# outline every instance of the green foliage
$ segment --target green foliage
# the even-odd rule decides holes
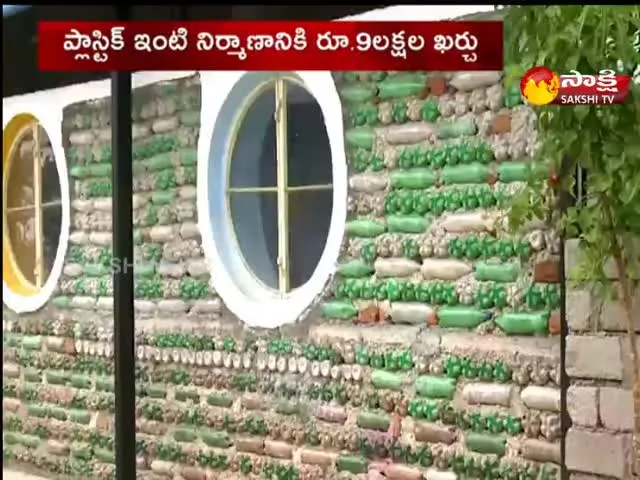
[[[546,66],[561,74],[573,70],[589,75],[607,68],[632,75],[631,92],[625,104],[614,106],[582,106],[576,107],[546,106],[538,110],[538,132],[541,143],[535,161],[546,163],[550,171],[557,172],[548,182],[531,179],[532,184],[521,197],[515,198],[509,221],[516,228],[532,216],[552,220],[559,214],[555,187],[560,186],[565,191],[573,191],[572,173],[578,169],[587,172],[587,195],[577,207],[569,208],[559,219],[559,227],[570,237],[578,237],[583,258],[577,276],[584,281],[597,281],[599,285],[606,288],[605,266],[609,258],[613,258],[618,276],[634,375],[634,451],[640,451],[640,355],[634,326],[632,293],[640,259],[640,6],[567,5],[561,6],[511,7],[505,17],[507,62],[513,66],[507,76],[521,75],[530,67],[538,65]]]
[[[631,93],[625,104],[617,106],[580,106],[576,107],[546,106],[538,109],[538,131],[541,144],[534,161],[546,163],[551,171],[570,173],[558,179],[531,179],[531,187],[514,200],[510,215],[511,224],[515,227],[534,217],[551,219],[557,206],[556,186],[573,192],[573,173],[577,167],[588,173],[587,196],[581,205],[569,209],[559,221],[567,236],[580,238],[584,259],[578,275],[584,280],[603,280],[605,261],[620,249],[620,258],[627,271],[619,273],[629,279],[637,278],[637,260],[640,256],[640,176],[640,52],[638,41],[640,26],[640,6],[567,5],[540,7],[508,7],[505,19],[508,84],[513,84],[528,68],[538,65],[546,66],[561,74],[574,70],[590,75],[606,68],[634,75]],[[567,162],[561,171],[562,160]]]

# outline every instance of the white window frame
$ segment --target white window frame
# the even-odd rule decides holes
[[[204,253],[211,272],[211,284],[231,312],[250,327],[273,328],[296,322],[324,291],[328,281],[335,272],[343,240],[347,217],[348,176],[344,142],[344,132],[341,102],[331,72],[292,72],[319,104],[323,114],[332,157],[333,207],[325,248],[311,278],[303,285],[286,294],[281,294],[264,286],[247,268],[233,238],[233,226],[228,219],[226,189],[228,163],[231,159],[231,142],[233,133],[238,127],[235,122],[244,107],[242,100],[269,77],[275,77],[276,72],[201,72],[202,97],[200,134],[198,144],[198,166],[197,197],[198,219]]]

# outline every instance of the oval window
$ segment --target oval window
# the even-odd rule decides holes
[[[62,208],[60,178],[48,134],[35,118],[31,117],[26,122],[23,117],[18,126],[9,124],[6,130],[15,130],[9,144],[4,146],[3,171],[3,214],[4,218],[3,239],[3,281],[15,293],[22,296],[31,296],[39,293],[51,274],[58,250],[62,221]]]
[[[210,105],[203,113],[198,158],[198,213],[203,248],[211,269],[212,285],[230,311],[251,326],[270,328],[297,321],[322,294],[335,270],[343,240],[346,221],[348,184],[341,103],[330,72],[217,72],[202,75],[203,105]]]
[[[332,170],[330,145],[320,107],[312,95],[300,84],[286,78],[279,78],[262,86],[252,97],[248,107],[241,115],[231,152],[227,194],[230,216],[238,245],[247,267],[265,286],[284,294],[304,284],[310,279],[321,256],[326,242],[332,210]]]

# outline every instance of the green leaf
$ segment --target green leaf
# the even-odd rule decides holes
[[[582,278],[589,280],[604,279],[603,264],[610,257],[614,244],[620,245],[631,275],[640,247],[622,240],[630,235],[640,235],[640,81],[640,7],[636,5],[555,5],[551,6],[516,6],[505,9],[505,53],[507,61],[505,75],[507,83],[517,82],[521,73],[535,64],[547,66],[561,73],[577,70],[584,74],[592,74],[606,68],[620,68],[634,76],[630,97],[624,105],[571,107],[550,106],[537,109],[537,130],[540,144],[534,160],[558,172],[562,160],[567,157],[572,159],[578,167],[588,172],[587,183],[588,200],[578,208],[569,209],[557,224],[569,235],[579,235],[584,256],[580,269]],[[554,191],[539,179],[531,179],[527,189],[513,198],[509,206],[509,221],[514,229],[533,217],[550,218],[557,204]],[[571,188],[572,179],[563,179],[562,188]]]

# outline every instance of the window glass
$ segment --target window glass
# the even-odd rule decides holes
[[[42,127],[34,122],[26,124],[16,138],[14,148],[10,148],[10,157],[4,161],[5,167],[5,204],[4,211],[6,222],[5,248],[9,250],[13,268],[19,269],[12,277],[25,281],[32,288],[40,288],[46,281],[52,269],[56,256],[61,233],[62,213],[60,179],[48,136]]]
[[[290,290],[300,287],[311,278],[323,252],[329,231],[333,202],[333,192],[329,189],[322,190],[294,191],[288,195],[289,213],[289,263],[290,267],[289,284]]]
[[[8,166],[6,184],[6,204],[7,208],[25,207],[30,207],[34,205],[34,185],[33,176],[34,172],[33,139],[32,129],[27,129],[19,135],[15,145],[11,150],[11,154],[10,162]]]
[[[36,265],[35,261],[36,253],[35,225],[34,208],[31,207],[21,210],[7,212],[6,221],[7,231],[10,241],[13,258],[21,274],[26,280],[32,284],[36,284]]]
[[[281,79],[273,82],[270,86],[261,88],[241,119],[231,154],[230,176],[228,186],[228,206],[238,247],[248,269],[266,286],[283,294],[301,286],[310,279],[322,254],[328,233],[332,209],[332,167],[329,141],[321,109],[313,97],[305,89],[294,82]],[[284,89],[278,82],[286,82]]]
[[[61,231],[62,219],[62,206],[58,203],[43,206],[42,210],[43,238],[43,245],[42,249],[43,257],[43,278],[47,279],[51,272],[56,256]]]
[[[320,106],[306,89],[292,82],[287,82],[287,152],[288,182],[289,186],[332,184],[331,152],[329,140]]]
[[[54,202],[59,204],[61,199],[60,182],[57,167],[51,146],[45,130],[40,126],[39,134],[41,147],[40,150],[41,177],[42,187],[42,203],[47,204]]]
[[[268,287],[277,290],[278,286],[277,258],[278,254],[278,233],[277,222],[278,210],[276,193],[250,192],[242,192],[238,193],[232,192],[229,197],[230,212],[238,245],[247,267],[260,281]]]
[[[276,124],[274,120],[275,104],[275,87],[271,84],[260,89],[258,94],[244,114],[240,118],[240,124],[236,126],[237,130],[231,158],[229,188],[268,187],[275,187],[277,182],[276,139]]]

